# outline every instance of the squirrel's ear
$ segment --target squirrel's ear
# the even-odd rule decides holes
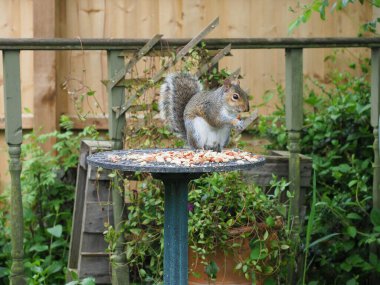
[[[231,82],[234,86],[235,85],[240,86],[240,82],[237,78],[235,79]]]
[[[231,88],[231,80],[227,78],[224,80],[223,86],[227,89],[227,90]]]

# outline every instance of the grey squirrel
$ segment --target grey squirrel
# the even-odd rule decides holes
[[[249,111],[249,99],[247,93],[241,89],[238,82],[232,82],[228,79],[225,80],[223,85],[215,90],[205,91],[197,78],[189,73],[174,73],[167,76],[161,87],[159,105],[161,118],[168,123],[172,131],[178,134],[188,142],[189,146],[195,149],[200,149],[220,151],[228,144],[231,130],[233,127],[239,130],[244,129],[244,122],[238,119],[239,113]]]

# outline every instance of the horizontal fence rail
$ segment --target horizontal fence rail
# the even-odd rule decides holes
[[[210,50],[224,48],[227,44],[231,44],[233,49],[273,49],[296,48],[338,48],[349,47],[353,48],[366,47],[380,47],[380,38],[209,38],[204,40]],[[121,50],[134,50],[142,48],[150,39],[80,39],[82,38],[70,39],[59,38],[45,39],[32,38],[20,39],[9,38],[7,39],[0,39],[0,49],[3,50]],[[169,39],[162,38],[151,50],[159,50],[167,48],[175,48],[185,46],[191,39]]]

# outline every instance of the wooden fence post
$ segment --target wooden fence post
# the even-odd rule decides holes
[[[372,69],[371,76],[371,125],[373,128],[374,141],[373,146],[374,153],[373,172],[373,208],[380,210],[380,168],[379,145],[379,133],[380,99],[380,48],[372,48],[371,53],[371,65]],[[379,257],[380,251],[378,246],[372,245],[369,251]],[[373,283],[377,281],[379,277],[379,273],[375,273],[371,276]]]
[[[290,191],[292,194],[289,213],[292,223],[293,240],[295,241],[295,260],[290,265],[288,279],[289,284],[296,284],[302,267],[302,255],[299,251],[300,237],[299,237],[301,225],[300,215],[303,202],[301,196],[300,163],[300,133],[303,123],[303,50],[299,48],[289,49],[289,48],[285,50],[286,64],[286,84],[285,93],[286,99],[285,103],[286,119],[286,127],[288,134],[288,148],[290,153],[289,160],[289,171]]]
[[[24,231],[22,199],[20,175],[21,175],[21,163],[20,159],[22,139],[22,122],[21,101],[20,78],[20,50],[11,51],[3,50],[3,63],[4,85],[5,127],[6,139],[9,149],[10,160],[9,163],[9,168],[11,176],[11,208],[10,206],[11,218],[10,224],[11,228],[11,238],[12,252],[11,250],[12,262],[10,280],[10,285],[23,285],[27,283],[24,276],[23,251],[23,245]]]
[[[123,139],[125,123],[125,116],[118,116],[114,110],[121,107],[125,102],[125,88],[123,87],[114,86],[109,88],[108,89],[109,138],[114,142],[114,149],[123,149]],[[124,242],[123,234],[121,234],[116,243],[115,251],[111,259],[112,261],[112,285],[129,285],[129,269],[126,262],[123,246]],[[124,215],[124,210],[125,206],[124,199],[124,189],[123,180],[118,175],[113,179],[112,196],[114,215],[114,224],[116,231],[120,231]],[[124,67],[124,60],[121,56],[121,50],[108,51],[108,72],[109,78],[113,78],[118,71]]]
[[[379,140],[378,136],[379,132],[379,126],[380,104],[380,48],[372,48],[371,63],[372,68],[371,81],[371,124],[373,128],[374,140],[374,161],[373,168],[374,166],[373,181],[373,207],[379,209],[380,209],[380,193],[379,189],[380,183],[380,170],[379,147]]]

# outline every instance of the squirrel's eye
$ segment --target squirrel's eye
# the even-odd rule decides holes
[[[234,95],[233,93],[233,99],[235,100],[239,99],[239,95],[235,93]]]

